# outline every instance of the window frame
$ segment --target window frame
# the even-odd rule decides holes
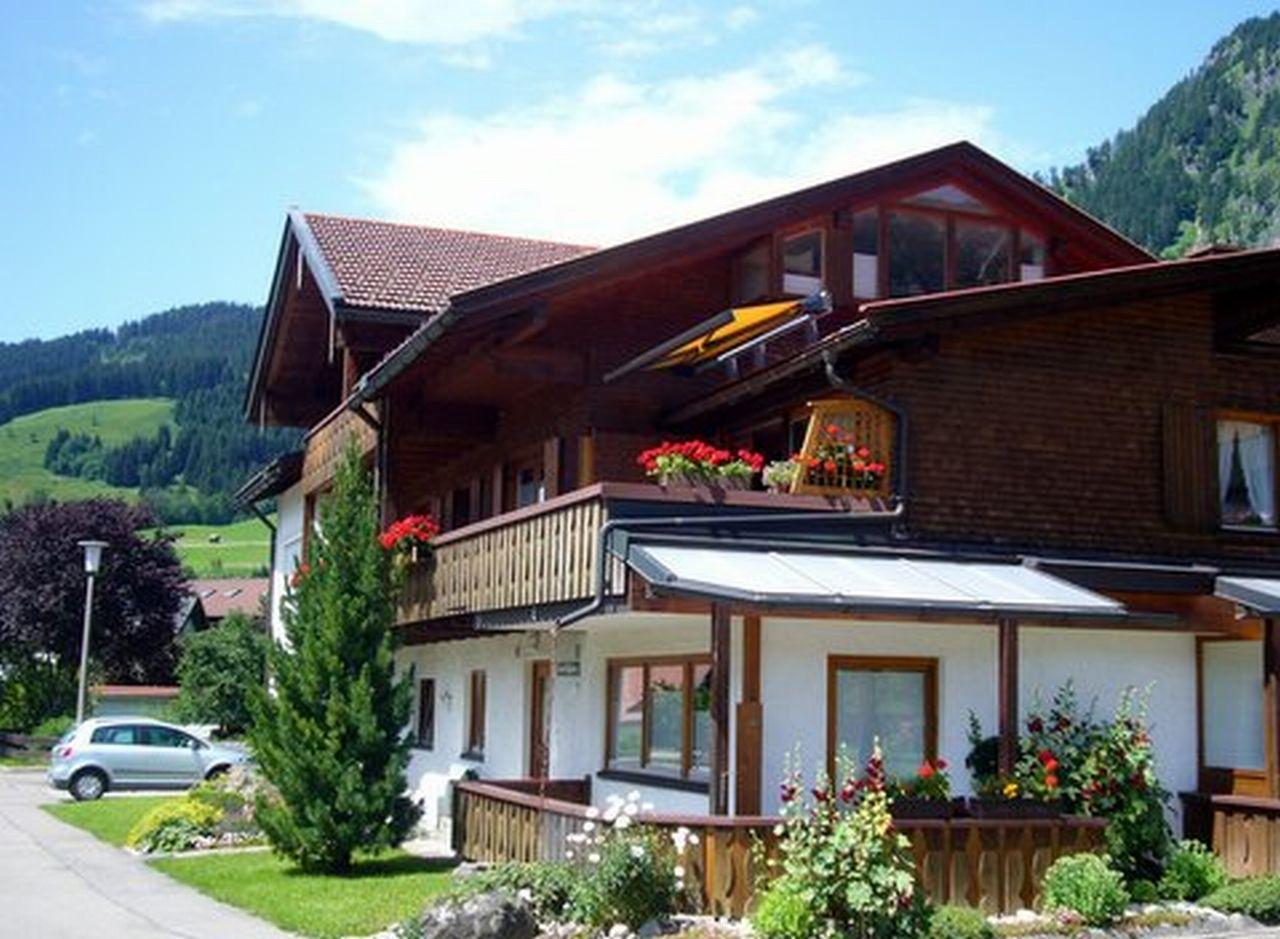
[[[1226,408],[1215,410],[1212,415],[1213,477],[1215,483],[1214,504],[1217,513],[1219,530],[1234,534],[1249,534],[1271,536],[1280,535],[1280,414]],[[1224,522],[1222,516],[1221,481],[1218,477],[1219,453],[1218,429],[1220,424],[1228,421],[1254,424],[1269,427],[1271,432],[1273,469],[1272,492],[1275,519],[1268,525],[1256,525]]]
[[[434,751],[436,722],[436,678],[432,676],[419,679],[417,707],[415,726],[415,748],[429,752]],[[424,735],[424,722],[427,731]]]
[[[462,755],[465,759],[476,760],[483,760],[485,755],[487,714],[487,674],[485,669],[471,669],[468,679],[466,718],[466,747]]]
[[[786,263],[786,243],[811,235],[816,235],[818,239],[819,257],[818,290],[824,289],[827,283],[829,266],[827,229],[821,225],[813,224],[779,233],[777,251],[777,282],[780,297],[802,297],[811,295],[812,291],[807,294],[787,290],[786,281],[788,274]],[[810,277],[814,275],[797,274],[792,276]]]
[[[691,653],[686,654],[613,658],[606,660],[605,750],[601,775],[621,779],[634,779],[659,785],[675,785],[705,791],[709,790],[710,766],[704,778],[692,767],[695,712],[693,706],[693,671],[700,665],[715,669],[710,653]],[[678,774],[648,765],[650,756],[652,709],[650,694],[650,670],[654,667],[667,667],[680,664],[683,668],[682,711],[681,769]],[[639,767],[613,767],[617,702],[617,681],[622,669],[642,668],[642,719]]]
[[[939,690],[938,681],[939,659],[935,657],[879,656],[832,654],[827,659],[827,706],[826,755],[828,774],[834,779],[836,775],[838,694],[838,675],[842,671],[897,672],[920,673],[924,675],[924,760],[936,761],[938,754],[939,710]]]
[[[1208,643],[1239,641],[1263,641],[1262,629],[1247,622],[1238,634],[1229,636],[1196,636],[1195,664],[1197,791],[1202,793],[1260,797],[1269,796],[1266,769],[1209,765],[1206,760],[1205,709],[1205,674],[1204,649]],[[1264,754],[1267,740],[1272,732],[1268,724],[1274,720],[1265,703],[1265,688],[1260,674],[1259,693],[1264,695],[1262,735]]]

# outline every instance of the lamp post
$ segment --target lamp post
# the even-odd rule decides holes
[[[82,540],[77,543],[84,551],[84,567],[87,577],[79,676],[76,716],[77,725],[83,722],[85,715],[90,634],[95,576],[100,568],[103,549],[107,547],[107,542],[91,540]]]

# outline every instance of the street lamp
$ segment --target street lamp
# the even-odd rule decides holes
[[[95,576],[99,570],[103,551],[107,546],[106,542],[91,540],[82,540],[77,543],[84,550],[84,567],[87,577],[79,676],[76,717],[77,725],[83,722],[85,716],[88,660],[93,597]]]

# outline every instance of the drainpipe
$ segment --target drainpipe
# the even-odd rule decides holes
[[[850,522],[880,522],[896,520],[904,515],[905,505],[900,499],[892,510],[869,513],[825,513],[817,512],[765,514],[743,514],[717,517],[705,515],[628,519],[608,519],[601,527],[596,555],[595,588],[593,599],[584,606],[558,617],[554,622],[553,634],[570,625],[596,613],[604,607],[609,586],[608,577],[610,542],[615,531],[626,533],[632,529],[675,528],[714,525],[807,523],[837,521]]]

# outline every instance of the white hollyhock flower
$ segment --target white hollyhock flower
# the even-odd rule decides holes
[[[677,879],[683,879],[685,875],[685,869],[683,865],[675,865],[673,873]]]
[[[594,806],[587,807],[586,814],[587,819],[594,819],[600,816],[600,810]]]
[[[632,857],[637,859],[645,857],[645,848],[641,845],[632,845],[630,848],[630,853]]]
[[[595,822],[591,821],[586,821],[583,825],[583,831],[588,833],[594,831],[596,827]]]
[[[632,824],[632,820],[630,816],[625,814],[619,816],[613,823],[615,828],[620,829],[624,829],[628,827]]]
[[[593,852],[588,855],[588,861],[593,864],[598,864],[601,858],[600,853]]]

